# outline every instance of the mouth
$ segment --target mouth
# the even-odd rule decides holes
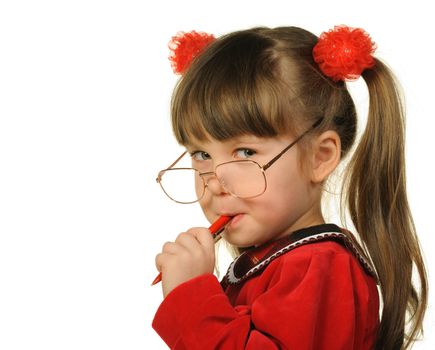
[[[233,213],[231,214],[221,214],[223,215],[232,217],[232,218],[228,224],[226,226],[227,229],[233,229],[237,227],[239,222],[240,221],[242,220],[245,214],[243,213]]]

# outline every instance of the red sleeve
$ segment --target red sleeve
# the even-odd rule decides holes
[[[177,287],[167,296],[158,309],[152,325],[171,349],[207,350],[216,349],[234,350],[247,349],[367,349],[371,348],[377,324],[378,310],[376,288],[373,280],[365,274],[355,259],[347,251],[321,250],[307,246],[286,254],[270,264],[262,274],[249,281],[253,287],[248,293],[256,293],[262,289],[251,303],[233,307],[216,278],[210,274],[200,276]]]

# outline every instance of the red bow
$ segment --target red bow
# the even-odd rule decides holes
[[[193,59],[201,53],[208,44],[209,44],[216,39],[213,35],[201,32],[192,31],[187,33],[181,32],[177,33],[177,35],[172,37],[172,38],[168,45],[171,51],[169,58],[174,73],[179,74],[183,74],[190,65]]]
[[[332,30],[322,33],[317,44],[313,47],[313,56],[316,63],[318,63],[321,70],[325,75],[331,78],[335,81],[355,80],[360,76],[365,69],[372,68],[375,64],[373,54],[376,49],[376,45],[371,39],[368,33],[359,28],[352,28],[345,26],[337,26]]]

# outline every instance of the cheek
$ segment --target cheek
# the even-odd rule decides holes
[[[309,196],[308,190],[309,188],[309,184],[305,178],[298,172],[291,169],[287,169],[279,174],[275,173],[267,179],[268,181],[268,186],[266,191],[262,196],[258,197],[261,201],[261,205],[264,211],[268,213],[268,215],[281,217],[287,215],[297,214],[301,207],[303,207]]]
[[[205,188],[204,189],[204,184],[203,179],[199,176],[196,175],[194,181],[195,192],[198,199],[199,198],[200,198],[204,192]]]
[[[201,208],[201,209],[208,220],[210,221],[214,219],[214,214],[212,206],[212,198],[209,192],[210,191],[205,191],[204,195],[200,201],[198,202]]]
[[[288,166],[277,169],[271,169],[270,174],[267,174],[267,182],[268,186],[267,191],[268,192],[275,194],[279,196],[288,196],[292,194],[296,194],[307,188],[307,181],[299,169],[295,166]]]

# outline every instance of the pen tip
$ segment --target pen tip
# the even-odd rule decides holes
[[[154,280],[151,285],[152,286],[153,286],[159,282],[161,281],[161,275],[159,274]]]

